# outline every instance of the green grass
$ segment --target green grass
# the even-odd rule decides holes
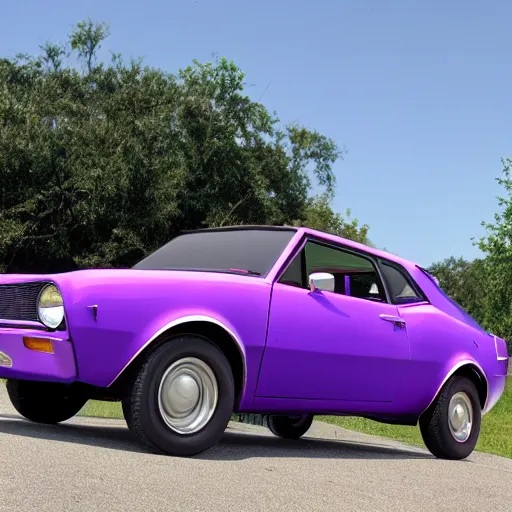
[[[508,378],[505,391],[500,400],[489,413],[483,417],[481,431],[476,450],[512,458],[512,378]],[[418,427],[401,426],[384,424],[362,418],[348,417],[318,416],[318,420],[337,425],[343,428],[373,435],[385,437],[408,443],[413,445],[424,446]]]
[[[78,414],[80,416],[96,417],[100,418],[119,419],[124,419],[120,402],[105,402],[101,401],[89,400],[85,406],[81,410]]]

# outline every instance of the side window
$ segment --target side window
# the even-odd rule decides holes
[[[305,247],[306,272],[308,276],[314,272],[327,272],[333,274],[335,278],[335,293],[337,293],[368,300],[386,301],[385,293],[377,272],[370,260],[350,252],[313,242],[308,242]]]
[[[388,286],[389,292],[391,296],[391,301],[396,304],[410,303],[423,301],[425,300],[419,291],[417,291],[406,275],[405,270],[401,271],[395,266],[387,263],[381,260],[380,264],[383,276]]]
[[[302,250],[291,262],[279,280],[280,283],[288,285],[297,287],[306,288],[308,284],[304,281],[303,266],[303,256],[304,250]]]
[[[307,277],[314,272],[330,272],[335,278],[335,293],[369,300],[386,301],[384,289],[374,266],[370,260],[361,256],[346,251],[310,241],[289,265],[278,281],[283,284],[304,288],[308,288]]]

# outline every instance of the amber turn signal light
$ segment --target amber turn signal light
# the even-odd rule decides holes
[[[23,337],[23,342],[25,347],[31,350],[41,352],[49,353],[53,353],[53,345],[51,339],[28,337]]]

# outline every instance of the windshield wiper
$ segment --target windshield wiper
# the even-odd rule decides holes
[[[261,276],[261,273],[253,270],[234,268],[202,268],[180,267],[157,267],[159,268],[139,269],[140,270],[149,270],[172,271],[180,271],[203,272],[221,272],[246,275]]]
[[[244,269],[232,268],[228,268],[227,270],[231,272],[246,274],[250,275],[261,276],[261,273],[257,272],[258,271]]]

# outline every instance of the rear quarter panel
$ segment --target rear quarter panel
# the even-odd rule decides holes
[[[452,317],[430,304],[400,306],[399,311],[406,321],[411,350],[411,360],[398,401],[404,407],[411,408],[411,412],[419,414],[425,410],[434,398],[450,373],[458,367],[470,362],[475,362],[483,370],[487,377],[492,376],[496,365],[496,352],[493,338],[483,331],[474,328],[459,320]]]
[[[171,324],[187,317],[201,316],[210,318],[224,325],[241,341],[246,361],[246,386],[241,405],[253,399],[259,367],[265,343],[271,288],[269,283],[259,278],[221,274],[209,274],[197,272],[142,271],[130,270],[126,271],[87,271],[54,277],[63,292],[69,325],[69,330],[75,346],[78,370],[78,380],[100,387],[107,387],[154,335]],[[95,321],[92,309],[93,304],[97,306],[97,318]]]

